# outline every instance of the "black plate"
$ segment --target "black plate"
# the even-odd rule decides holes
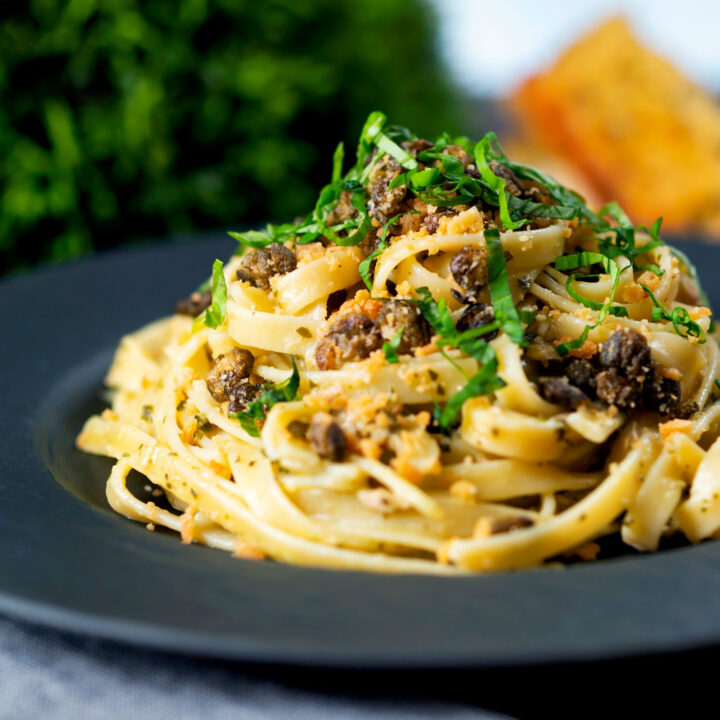
[[[0,361],[3,383],[0,425],[0,610],[56,627],[159,648],[246,660],[359,667],[411,667],[490,666],[597,658],[702,646],[720,642],[720,542],[651,555],[627,557],[561,570],[549,569],[462,578],[381,575],[311,569],[241,560],[198,546],[184,546],[173,536],[149,531],[110,512],[103,495],[109,462],[76,452],[72,442],[86,415],[100,407],[101,380],[119,336],[163,314],[208,272],[214,257],[227,257],[233,244],[213,238],[198,242],[123,251],[9,280],[0,285],[0,303],[5,315]],[[685,247],[709,280],[720,267],[720,248],[688,243]],[[709,293],[720,307],[720,293],[711,284]]]

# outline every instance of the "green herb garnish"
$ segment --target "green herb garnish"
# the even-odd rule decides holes
[[[412,301],[408,300],[407,302],[415,302],[422,314],[441,338],[446,339],[454,337],[457,333],[456,328],[446,304],[445,298],[435,301],[430,291],[427,287],[420,287],[415,290],[420,299],[417,301]]]
[[[683,338],[694,337],[698,339],[698,343],[702,344],[706,342],[706,336],[702,327],[697,322],[692,320],[686,308],[682,307],[678,307],[671,311],[661,302],[657,298],[651,290],[645,285],[640,282],[640,286],[649,294],[654,306],[651,315],[653,321],[658,322],[663,320],[671,322],[676,333]]]
[[[376,249],[366,258],[359,264],[358,271],[368,290],[372,290],[373,284],[372,279],[370,276],[370,267],[373,261],[377,259],[387,248],[387,244],[383,238],[379,243]]]
[[[583,297],[573,288],[572,283],[576,280],[598,280],[600,276],[596,273],[571,273],[566,282],[566,290],[575,300],[584,306],[599,312],[605,311],[603,318],[608,314],[623,317],[627,316],[627,310],[622,306],[616,306],[612,305],[621,273],[630,267],[626,266],[622,271],[615,261],[600,253],[584,251],[579,253],[558,257],[555,262],[555,267],[562,271],[571,270],[595,264],[602,264],[606,274],[610,276],[612,284],[609,303],[602,303]]]
[[[447,432],[456,422],[464,403],[469,399],[483,395],[489,394],[504,386],[505,382],[497,375],[498,363],[495,353],[490,345],[483,341],[478,348],[475,357],[481,365],[481,369],[469,379],[465,387],[449,399],[437,418],[441,429]]]
[[[639,269],[635,261],[638,256],[664,244],[659,235],[662,218],[658,218],[651,228],[641,226],[637,229],[646,231],[651,238],[649,242],[641,246],[636,245],[636,230],[627,216],[616,202],[612,202],[603,207],[598,214],[602,219],[608,215],[616,221],[617,225],[613,227],[606,223],[604,228],[602,223],[596,226],[597,231],[614,233],[614,238],[610,235],[600,239],[599,246],[600,251],[609,258],[615,258],[619,256],[627,257],[633,263],[633,268],[639,270],[650,269],[657,274],[662,274],[658,267],[650,265]]]
[[[475,359],[481,368],[474,376],[468,377],[466,386],[450,398],[443,409],[435,413],[435,417],[443,431],[448,432],[456,422],[463,404],[468,399],[493,392],[506,384],[497,374],[497,360],[494,350],[482,336],[501,328],[498,320],[482,327],[462,332],[458,331],[451,317],[444,298],[437,302],[433,298],[428,288],[423,287],[416,290],[420,298],[416,303],[422,314],[440,337],[437,343],[438,348],[445,357],[462,372],[461,368],[447,355],[443,352],[443,348],[450,347],[457,348]]]
[[[370,274],[370,268],[372,261],[378,258],[388,248],[387,235],[389,228],[400,218],[409,214],[419,214],[418,210],[413,210],[406,213],[400,213],[390,218],[385,224],[381,233],[377,248],[366,258],[359,264],[358,271],[368,290],[372,290],[373,283]]]
[[[442,430],[447,432],[456,422],[463,404],[468,399],[491,393],[503,387],[505,383],[497,374],[498,363],[494,350],[484,337],[496,330],[504,330],[513,341],[519,344],[526,344],[522,322],[533,322],[535,313],[516,310],[510,294],[504,255],[497,231],[491,231],[489,241],[489,252],[492,245],[491,262],[495,270],[490,274],[491,295],[496,316],[495,321],[481,327],[462,332],[458,331],[452,319],[444,298],[436,302],[427,287],[416,288],[420,300],[405,300],[415,304],[440,338],[437,342],[438,350],[463,373],[461,368],[444,352],[444,348],[457,348],[478,362],[480,369],[475,375],[468,377],[466,386],[450,398],[444,408],[435,412],[435,418]]]
[[[342,177],[342,169],[344,158],[344,147],[340,142],[333,155],[331,182],[322,188],[313,210],[306,219],[297,224],[267,225],[264,230],[252,230],[244,233],[232,232],[227,233],[241,244],[239,251],[244,251],[245,247],[260,248],[275,243],[282,244],[289,241],[305,244],[322,237],[338,245],[357,245],[365,238],[371,227],[371,220],[366,208],[364,187],[357,179],[356,174],[353,170]],[[351,202],[358,214],[355,218],[331,225],[326,224],[331,212],[337,205],[343,192],[350,192]]]
[[[389,364],[390,363],[397,363],[399,362],[397,354],[402,338],[405,327],[401,327],[393,336],[390,341],[385,341],[382,346],[382,349]]]
[[[615,261],[600,253],[587,251],[559,257],[555,260],[555,267],[562,271],[575,269],[600,263],[611,278],[612,283],[610,295],[606,303],[600,303],[584,297],[573,288],[572,283],[578,279],[598,279],[599,274],[583,273],[574,273],[568,276],[566,283],[566,290],[576,301],[599,313],[596,322],[586,327],[578,338],[558,345],[556,350],[561,357],[566,355],[572,350],[579,349],[587,339],[590,330],[602,323],[609,314],[621,317],[627,316],[627,310],[622,306],[613,304],[621,272],[629,266],[621,270]]]
[[[417,169],[417,161],[391,138],[384,130],[387,123],[387,118],[382,112],[374,111],[369,115],[361,132],[358,148],[355,170],[358,177],[363,177],[363,173],[368,174],[368,167],[365,163],[372,153],[374,145],[378,147],[383,153],[387,153],[405,168],[412,170]],[[413,136],[406,129],[404,133],[408,139]]]
[[[511,220],[508,208],[507,194],[505,190],[506,184],[505,180],[494,173],[488,162],[488,154],[491,150],[492,143],[497,143],[497,139],[494,133],[487,133],[485,137],[475,146],[474,156],[477,167],[483,179],[497,194],[499,204],[500,216],[501,221],[506,229],[514,229],[520,227],[528,222],[527,220],[515,221]]]
[[[485,231],[484,235],[488,251],[488,271],[491,299],[496,319],[513,342],[517,344],[525,344],[524,329],[517,312],[510,290],[504,251],[500,238],[499,232],[496,228]]]
[[[272,236],[272,226],[268,225],[265,232],[252,230],[242,233],[232,231],[228,231],[228,235],[237,241],[241,244],[239,250],[244,251],[244,247],[261,248],[267,246],[277,241]]]
[[[250,403],[247,410],[236,413],[231,413],[230,417],[238,419],[243,429],[250,435],[254,437],[260,437],[260,430],[268,412],[277,402],[290,402],[297,398],[300,380],[299,372],[294,358],[292,358],[293,373],[288,378],[277,384],[265,384],[262,389],[257,399]]]
[[[213,262],[212,277],[212,302],[210,307],[193,322],[193,331],[198,330],[203,323],[206,327],[214,329],[220,326],[224,323],[226,316],[227,286],[224,274],[224,263],[217,259]]]
[[[366,237],[372,226],[366,203],[366,187],[375,164],[386,154],[393,158],[404,171],[390,182],[389,189],[406,186],[409,192],[428,203],[442,207],[479,202],[499,209],[500,221],[505,229],[515,229],[527,224],[529,218],[571,219],[581,217],[599,231],[610,229],[609,224],[599,215],[589,210],[580,196],[564,187],[552,178],[528,166],[509,162],[494,133],[488,133],[474,146],[465,137],[453,137],[445,132],[437,137],[432,146],[418,153],[416,158],[401,146],[403,142],[418,139],[408,129],[388,124],[386,116],[378,111],[369,115],[359,138],[356,163],[346,174],[342,174],[344,155],[342,144],[338,146],[333,156],[331,182],[320,191],[314,210],[298,224],[267,225],[265,229],[229,234],[241,244],[241,251],[246,247],[259,248],[275,242],[307,243],[320,238],[339,245],[356,245]],[[492,163],[505,165],[521,179],[528,179],[545,187],[552,198],[552,203],[542,203],[514,196],[507,192],[505,180],[494,172]],[[351,193],[351,203],[356,211],[355,217],[329,225],[327,221],[344,191]],[[449,145],[460,145],[475,161],[480,178],[468,173],[462,161],[446,151]],[[618,215],[613,206],[607,206],[606,213]]]

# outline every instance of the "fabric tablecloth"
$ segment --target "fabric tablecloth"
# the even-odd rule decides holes
[[[0,616],[0,720],[226,720],[411,720],[503,720],[577,720],[679,717],[692,719],[718,716],[714,691],[720,647],[644,657],[629,656],[600,662],[528,667],[434,671],[358,671],[262,666],[190,658],[124,646],[33,626]]]
[[[395,720],[438,718],[444,720],[488,720],[504,716],[450,700],[428,698],[426,692],[413,697],[405,690],[400,694],[394,694],[392,680],[377,687],[377,682],[350,684],[350,689],[335,690],[332,676],[324,683],[322,671],[279,671],[268,668],[250,668],[237,664],[194,659],[142,650],[40,628],[0,616],[0,720],[157,720],[162,717],[177,720],[323,720],[357,720],[368,718]]]

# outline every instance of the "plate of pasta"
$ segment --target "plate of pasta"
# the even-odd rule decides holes
[[[12,479],[0,534],[22,539],[0,562],[0,606],[46,622],[158,646],[252,659],[392,665],[496,664],[586,657],[703,644],[720,640],[720,617],[710,601],[720,582],[720,360],[709,296],[689,255],[717,268],[720,250],[696,244],[675,247],[662,237],[661,222],[636,228],[616,202],[596,209],[541,170],[509,160],[492,132],[477,142],[445,133],[428,141],[372,112],[362,131],[355,159],[346,159],[342,143],[333,156],[330,181],[304,220],[229,234],[232,239],[123,252],[4,284],[2,292],[27,295],[17,326],[44,328],[26,338],[27,352],[3,357],[3,367],[20,377],[2,417],[4,432],[17,439],[11,476],[53,474],[30,499]],[[12,421],[34,392],[33,461],[22,464],[29,442]],[[23,503],[42,524],[34,534],[19,519]]]

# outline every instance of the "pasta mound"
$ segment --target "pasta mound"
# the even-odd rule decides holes
[[[107,378],[113,407],[88,420],[77,442],[82,450],[114,458],[106,493],[114,510],[141,523],[173,529],[184,542],[202,543],[248,559],[386,572],[456,573],[501,570],[602,557],[604,538],[619,538],[630,548],[652,552],[671,534],[696,542],[720,533],[718,346],[711,334],[711,314],[690,261],[660,238],[660,224],[635,229],[616,203],[594,212],[577,194],[535,169],[509,161],[491,133],[476,144],[444,134],[431,143],[373,113],[361,134],[357,162],[345,174],[342,145],[335,154],[332,179],[305,221],[234,235],[239,250],[226,264],[216,259],[211,280],[178,305],[176,313],[122,339]],[[143,474],[156,490],[149,499],[130,493],[126,481],[131,469]]]

